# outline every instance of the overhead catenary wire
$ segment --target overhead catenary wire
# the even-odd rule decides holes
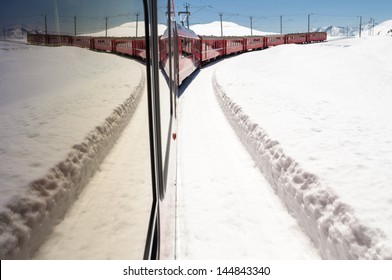
[[[254,30],[263,27],[264,31],[277,32],[310,32],[314,22],[320,22],[319,27],[331,25],[348,27],[355,26],[358,30],[358,15],[344,14],[325,13],[317,11],[310,13],[293,13],[271,14],[264,14],[253,11],[252,15],[239,12],[233,12],[226,8],[222,9],[211,1],[205,0],[194,1],[190,0],[178,0],[176,5],[184,5],[181,7],[186,9],[187,16],[185,17],[188,28],[192,24],[197,24],[209,23],[214,18],[219,19],[215,16],[220,13],[224,15],[221,20],[224,28],[224,21],[229,21],[246,26],[250,26],[252,35]],[[88,33],[91,26],[95,29],[107,30],[109,24],[115,26],[129,19],[137,22],[139,19],[134,12],[127,12],[115,13],[106,15],[96,16],[85,14],[61,15],[57,15],[57,19],[60,20],[61,29],[74,34],[84,31]],[[33,15],[10,16],[1,19],[32,19],[44,16],[43,15],[31,14]],[[57,25],[60,23],[56,19],[56,15],[47,13],[47,24],[51,26],[53,23]],[[369,17],[362,15],[364,23],[374,17]],[[1,24],[0,26],[6,26],[9,24]],[[40,27],[42,31],[42,24],[39,23]],[[320,18],[327,18],[325,21]],[[77,22],[74,18],[77,17]]]

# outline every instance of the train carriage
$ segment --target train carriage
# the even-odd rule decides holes
[[[195,34],[194,32],[179,25],[177,26],[178,40],[178,53],[179,60],[178,58],[179,80],[180,85],[184,79],[189,76],[201,65],[201,61],[200,46],[201,46],[200,37]]]
[[[270,35],[266,36],[267,43],[267,47],[275,46],[285,44],[285,36],[283,35]]]
[[[114,52],[115,50],[115,41],[113,38],[109,37],[96,37],[93,39],[94,43],[93,48],[96,50],[110,52]]]
[[[307,42],[307,38],[308,34],[306,33],[298,33],[294,34],[286,34],[285,37],[285,43],[288,44],[302,44]]]
[[[252,50],[263,49],[267,47],[267,38],[264,36],[250,36],[252,37],[247,37],[244,39],[245,45],[244,50],[247,51]]]
[[[143,37],[138,37],[133,40],[133,54],[134,56],[143,60],[147,59],[146,58],[146,47],[145,38]]]
[[[242,37],[229,37],[225,39],[225,54],[227,55],[239,53],[244,51],[244,47],[245,43],[244,44],[245,39]]]
[[[207,36],[199,36],[201,40],[200,44],[201,46],[201,59],[202,63],[205,63],[212,60],[225,55],[225,43],[223,38],[221,37]]]
[[[202,64],[201,39],[193,31],[177,24],[172,30],[170,35],[167,29],[160,38],[159,48],[160,60],[160,66],[166,73],[169,78],[170,75],[170,64],[176,65],[178,71],[175,83],[180,84],[198,68]],[[178,56],[174,57],[169,60],[170,55],[169,50],[170,48],[169,43],[174,50],[178,52]],[[169,35],[171,38],[171,43],[169,40]],[[174,37],[177,37],[177,41],[175,41]],[[174,32],[176,35],[172,36]]]
[[[317,42],[322,42],[326,40],[327,40],[327,33],[325,32],[314,32],[307,34],[307,41],[308,43]]]
[[[134,44],[134,39],[132,38],[123,38],[119,39],[115,39],[114,43],[115,45],[115,49],[116,53],[133,56],[134,54],[133,48]]]
[[[27,42],[28,44],[37,45],[46,45],[47,43],[47,36],[44,34],[28,34],[27,37]]]
[[[84,36],[74,36],[73,39],[73,46],[79,47],[86,48],[94,49],[93,41],[94,41],[92,37]]]
[[[47,41],[48,45],[53,46],[61,46],[62,40],[61,41],[61,36],[59,35],[47,35]]]
[[[61,42],[61,46],[72,46],[73,44],[73,37],[71,36],[65,35],[61,35],[60,38]]]

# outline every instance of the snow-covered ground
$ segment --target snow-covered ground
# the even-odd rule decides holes
[[[202,69],[181,96],[178,138],[179,143],[178,178],[178,208],[177,259],[319,259],[318,251],[287,211],[240,142],[227,121],[214,95],[212,80],[214,70],[220,67],[220,62]]]
[[[102,163],[97,173],[87,185],[62,222],[54,228],[53,235],[43,244],[33,258],[37,259],[142,259],[144,251],[145,239],[147,235],[148,225],[152,201],[152,196],[150,175],[148,131],[147,98],[145,89],[139,105],[127,127],[109,154]]]
[[[0,159],[0,211],[2,218],[0,237],[0,254],[4,256],[15,254],[20,257],[28,257],[29,253],[24,251],[30,242],[39,243],[35,239],[39,234],[35,232],[35,226],[45,220],[48,225],[42,228],[49,228],[52,223],[61,216],[85,183],[96,170],[99,164],[113,145],[137,102],[139,94],[144,85],[143,67],[140,63],[105,53],[97,53],[83,49],[71,47],[61,47],[55,48],[30,46],[20,42],[0,42],[0,119]]]
[[[178,194],[177,257],[183,259],[274,258],[278,259],[357,258],[391,258],[391,193],[388,187],[392,137],[390,133],[389,114],[391,83],[388,75],[391,71],[391,37],[384,36],[343,40],[319,44],[282,46],[229,58],[202,69],[180,97]],[[114,110],[116,122],[124,118],[122,105],[132,92],[140,92],[143,66],[124,58],[70,47],[48,48],[1,42],[0,55],[0,111],[1,193],[2,201],[0,247],[1,253],[40,234],[29,229],[34,223],[52,219],[47,215],[60,196],[67,195],[63,211],[78,194],[67,194],[67,183],[80,180],[81,172],[93,172],[72,167],[79,161],[88,160],[96,148],[89,146],[96,138],[110,134],[110,139],[102,140],[114,144],[121,130],[111,134],[112,118],[107,118]],[[132,197],[127,191],[119,188],[116,196],[107,191],[106,186],[115,181],[115,186],[127,186],[132,178],[120,175],[129,162],[127,140],[133,133],[138,113],[86,189],[80,194],[80,198],[35,257],[44,258],[135,258],[129,254],[108,238],[104,244],[100,239],[101,235],[115,236],[127,243],[132,242],[127,234],[135,229],[134,224],[126,222],[135,209],[117,211],[113,205],[124,205],[123,196]],[[22,202],[4,209],[9,200],[3,194],[10,198],[18,194]],[[247,150],[254,149],[249,157],[235,136],[236,131]],[[94,164],[95,169],[110,149],[110,144]],[[235,127],[231,130],[219,106],[219,101],[227,117]],[[22,188],[5,187],[12,180]],[[32,192],[24,193],[28,184],[36,189]],[[113,225],[118,221],[128,226],[119,228]],[[50,74],[54,77],[42,83],[42,78]],[[196,32],[206,35],[209,26]],[[249,35],[240,30],[230,35]],[[126,107],[131,107],[137,102],[132,99]],[[15,254],[20,257],[32,257],[28,254]],[[96,209],[101,209],[103,214],[96,215]],[[100,216],[108,225],[102,226]],[[264,171],[265,180],[257,167]],[[139,181],[140,187],[148,183]]]
[[[392,257],[392,193],[390,188],[392,161],[392,129],[391,125],[392,87],[392,53],[390,49],[392,37],[380,36],[363,39],[353,39],[302,46],[298,45],[288,45],[243,55],[223,61],[215,73],[216,85],[224,99],[223,107],[228,107],[228,115],[235,115],[236,128],[253,155],[275,189],[298,219],[302,219],[300,211],[309,212],[307,218],[318,220],[315,226],[307,225],[308,221],[299,222],[310,231],[319,228],[312,238],[323,247],[322,241],[316,241],[325,234],[326,242],[348,243],[349,253],[341,257],[360,257],[379,258]],[[326,245],[324,257],[336,257],[336,252]],[[268,137],[271,142],[264,142]],[[290,192],[295,197],[289,197]]]
[[[140,64],[112,55],[92,52],[84,49],[69,47],[51,48],[31,46],[19,43],[0,42],[0,82],[1,86],[0,99],[0,131],[1,135],[0,148],[1,159],[0,170],[1,199],[0,208],[17,192],[16,188],[25,188],[29,182],[42,176],[52,167],[66,157],[72,146],[82,141],[87,133],[103,122],[112,111],[128,97],[134,86],[138,84],[143,74]]]

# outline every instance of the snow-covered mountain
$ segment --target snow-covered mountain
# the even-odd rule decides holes
[[[392,20],[388,20],[374,26],[369,23],[362,26],[362,36],[369,36],[376,35],[383,36],[387,35],[392,36]],[[359,27],[349,27],[335,26],[329,25],[331,26],[326,26],[321,28],[313,29],[313,31],[322,31],[327,32],[329,36],[334,37],[354,36],[358,36],[359,32]]]
[[[3,39],[23,39],[27,38],[27,34],[42,34],[46,33],[42,30],[39,30],[27,27],[22,27],[18,26],[20,27],[15,27],[4,29],[6,28],[1,28],[0,31],[0,38]]]
[[[325,26],[327,27],[316,28],[318,29],[314,29],[311,31],[320,32],[327,32],[328,35],[332,37],[336,37],[353,36],[357,35],[358,31],[358,28],[353,27],[349,27],[329,26]]]
[[[374,26],[370,23],[362,25],[362,36],[377,35],[388,35],[392,36],[392,20],[388,20]],[[358,36],[359,31],[359,27],[349,27],[335,26],[329,25],[331,26],[327,26],[314,29],[311,31],[322,31],[327,32],[329,36],[334,37]],[[219,21],[216,21],[211,23],[191,25],[190,28],[197,34],[202,35],[221,36],[221,25]],[[251,29],[248,27],[242,26],[232,22],[222,22],[223,34],[225,36],[243,36],[251,34]],[[265,32],[253,29],[253,35],[267,35],[273,33]]]
[[[392,20],[388,20],[381,23],[376,26],[375,26],[374,30],[374,34],[377,35],[384,36],[382,35],[392,36]]]
[[[130,22],[122,24],[118,26],[110,28],[107,31],[107,36],[120,37],[132,37],[138,35],[140,38],[140,36],[144,36],[145,30],[143,21],[139,21],[138,23],[134,22]],[[105,36],[106,34],[106,30],[104,30],[93,33],[84,34],[84,35],[91,36]],[[166,26],[162,24],[158,24],[158,32],[160,35],[163,34],[167,27]]]
[[[244,36],[253,34],[254,35],[266,35],[273,34],[269,32],[265,32],[253,29],[253,32],[249,27],[245,27],[232,22],[228,22],[222,21],[223,36]],[[217,36],[221,36],[221,25],[220,21],[216,21],[211,23],[203,24],[199,24],[191,25],[190,27],[195,33],[200,35]]]

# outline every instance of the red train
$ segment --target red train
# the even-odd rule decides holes
[[[177,84],[179,85],[198,68],[211,61],[222,57],[254,50],[259,50],[283,44],[302,44],[326,41],[328,33],[324,32],[298,33],[294,34],[257,36],[233,37],[198,36],[190,30],[178,25],[177,28],[178,41],[175,49],[178,54],[173,62],[176,63],[178,71]],[[120,38],[110,37],[67,36],[63,35],[53,35],[29,34],[27,40],[29,44],[56,46],[74,46],[86,48],[93,50],[109,52],[127,55],[144,60],[146,59],[146,46],[144,37],[133,38],[129,37]],[[167,52],[168,48],[168,35],[166,31],[160,38],[160,59],[159,57],[161,67],[168,73],[169,65]]]

